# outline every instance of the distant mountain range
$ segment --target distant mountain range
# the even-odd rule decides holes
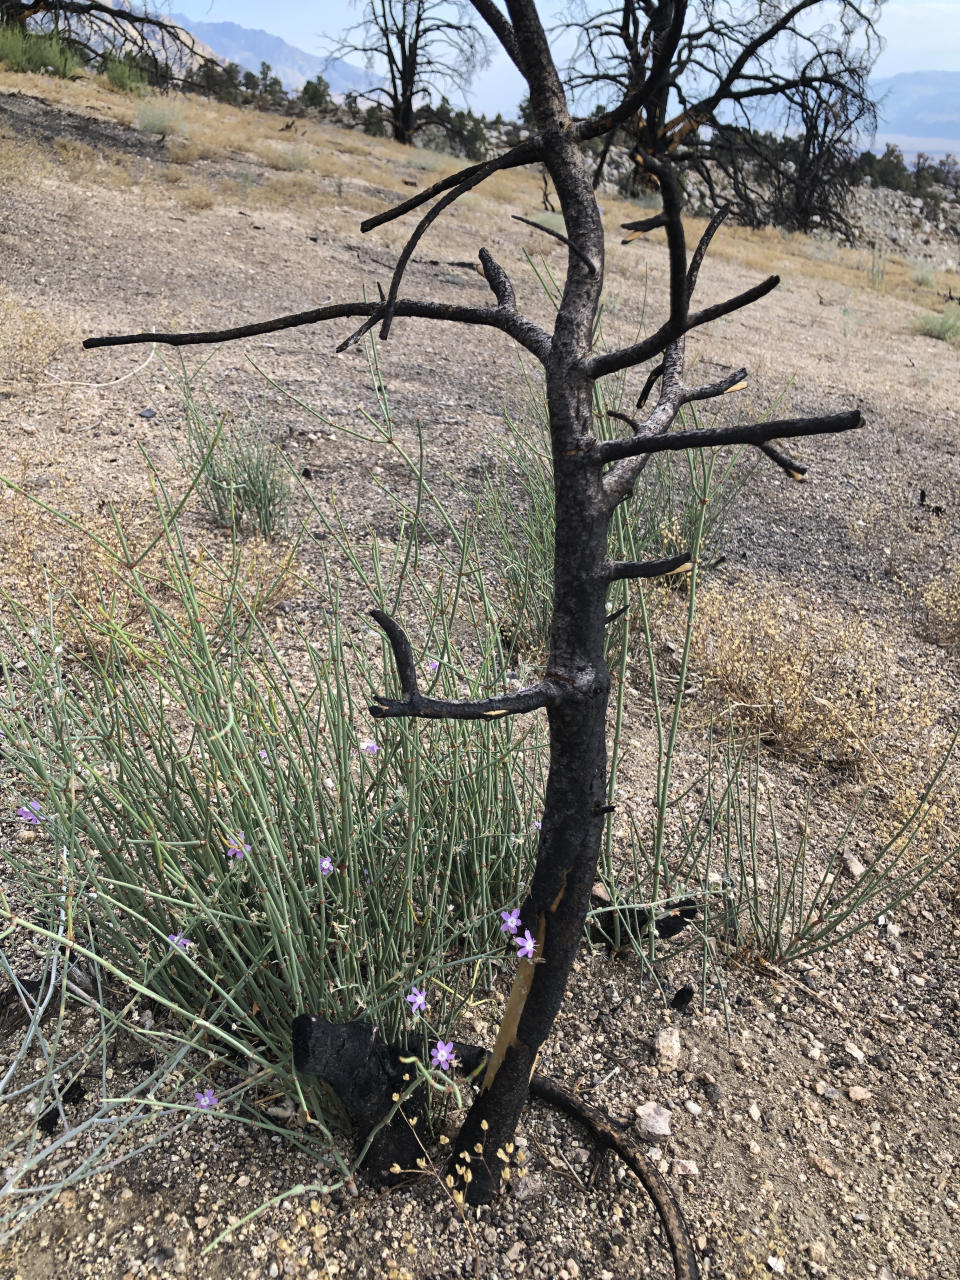
[[[871,81],[870,88],[879,105],[878,144],[894,143],[908,154],[924,151],[931,153],[951,152],[960,157],[960,72],[946,71],[916,71]]]
[[[233,22],[203,22],[190,19],[180,14],[172,14],[170,20],[189,31],[213,50],[222,60],[237,63],[243,69],[259,73],[261,63],[266,62],[288,91],[298,91],[308,79],[322,75],[335,95],[351,91],[362,92],[378,83],[378,78],[367,70],[338,59],[329,60],[321,56],[308,53],[265,31],[246,28]]]

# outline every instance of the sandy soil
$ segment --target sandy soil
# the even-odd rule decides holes
[[[960,1213],[955,1172],[960,1101],[960,918],[955,864],[914,900],[789,977],[760,970],[744,955],[723,961],[724,994],[673,1013],[637,960],[585,953],[540,1067],[629,1123],[647,1099],[670,1109],[672,1134],[655,1151],[684,1208],[708,1277],[958,1277]],[[358,220],[453,165],[347,133],[304,128],[297,141],[312,157],[303,173],[272,169],[262,157],[282,121],[262,120],[260,152],[222,110],[216,118],[225,137],[175,166],[171,147],[128,127],[132,110],[115,96],[0,75],[0,283],[9,311],[0,346],[0,444],[5,472],[35,492],[91,507],[100,499],[136,505],[146,492],[140,444],[165,476],[178,474],[163,419],[179,412],[169,379],[144,347],[80,353],[83,335],[237,324],[367,293],[389,277],[403,226],[359,236]],[[891,686],[936,699],[934,722],[945,733],[957,722],[958,658],[922,639],[917,590],[956,571],[960,549],[960,418],[956,409],[960,350],[915,333],[915,321],[937,298],[909,285],[907,264],[890,264],[883,293],[871,289],[864,257],[791,237],[724,230],[703,272],[699,299],[706,305],[775,270],[784,282],[768,299],[690,339],[690,361],[707,369],[750,367],[746,408],[766,409],[777,395],[796,412],[861,408],[866,430],[805,444],[810,483],[793,486],[770,468],[757,471],[732,516],[720,587],[733,600],[744,577],[756,573],[772,599],[790,598],[806,617],[864,617],[885,645]],[[0,1277],[246,1276],[583,1277],[604,1280],[672,1274],[650,1211],[631,1174],[596,1155],[574,1125],[536,1104],[524,1116],[521,1139],[530,1172],[516,1192],[460,1220],[433,1179],[391,1194],[291,1195],[207,1256],[202,1246],[257,1204],[315,1176],[302,1156],[265,1136],[214,1123],[63,1194],[0,1252]],[[218,350],[206,371],[222,407],[259,406],[319,497],[337,492],[357,529],[381,512],[374,483],[392,465],[374,445],[347,442],[263,382],[250,363],[326,415],[350,422],[371,396],[362,354],[332,355],[350,324],[293,330]],[[423,422],[429,461],[451,503],[483,473],[521,383],[509,342],[500,335],[403,321],[382,352],[382,374],[404,440]],[[482,243],[512,272],[524,307],[545,322],[549,305],[522,261],[525,247],[561,271],[564,253],[509,217],[536,213],[538,183],[519,177],[462,202],[423,244],[405,285],[410,295],[485,302],[485,283],[467,266]],[[606,341],[632,338],[642,311],[649,329],[661,311],[667,261],[662,243],[619,246],[617,226],[636,211],[609,201]],[[834,830],[863,788],[859,779],[768,754],[763,776],[785,796],[812,786],[823,832]],[[650,740],[640,691],[632,695],[622,791],[638,805],[649,793]],[[699,976],[699,961],[680,951],[657,969],[666,995]],[[657,1033],[672,1025],[681,1035],[676,1064],[657,1054]],[[938,839],[955,842],[960,819],[947,803]],[[909,720],[894,696],[890,737]],[[919,751],[912,740],[898,744],[907,764]],[[703,745],[692,726],[690,761]]]

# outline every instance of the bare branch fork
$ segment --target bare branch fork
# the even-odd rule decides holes
[[[389,289],[377,302],[336,304],[254,325],[198,334],[143,334],[86,340],[86,347],[142,342],[190,343],[220,342],[328,319],[359,317],[365,322],[348,343],[378,322],[386,338],[396,317],[444,320],[498,328],[534,354],[544,367],[552,455],[556,524],[550,650],[544,676],[535,687],[515,694],[461,702],[430,698],[420,692],[411,644],[398,622],[378,609],[373,615],[391,646],[399,677],[400,697],[379,697],[371,711],[380,718],[487,719],[545,709],[549,728],[550,760],[536,865],[520,919],[535,941],[534,956],[518,961],[517,976],[476,1097],[454,1144],[448,1172],[459,1195],[476,1204],[496,1194],[538,1056],[562,1002],[581,939],[609,808],[606,746],[610,675],[605,659],[606,601],[611,581],[683,572],[691,565],[688,555],[650,562],[613,562],[608,559],[609,526],[616,506],[630,494],[649,456],[667,450],[746,443],[760,448],[797,478],[805,469],[774,447],[772,439],[851,430],[862,425],[858,412],[699,431],[670,432],[684,404],[723,396],[743,385],[745,369],[694,389],[684,384],[685,334],[762,298],[779,283],[776,275],[724,301],[693,311],[690,306],[706,252],[723,219],[722,212],[707,227],[688,264],[678,185],[665,157],[641,154],[639,159],[660,185],[662,214],[627,228],[642,234],[658,225],[666,231],[670,271],[669,314],[656,331],[640,342],[609,353],[592,350],[603,283],[603,227],[580,145],[645,106],[664,124],[669,76],[686,20],[686,0],[662,6],[666,24],[645,88],[599,120],[574,125],[534,0],[505,0],[506,17],[494,0],[472,0],[527,80],[535,135],[495,160],[471,166],[362,224],[366,232],[431,202],[400,253]],[[423,234],[444,210],[495,172],[535,162],[544,164],[559,197],[568,248],[567,274],[551,335],[521,315],[508,274],[484,249],[480,265],[497,302],[492,308],[414,301],[398,296],[405,269]],[[638,409],[660,384],[656,404],[643,422],[623,416],[631,437],[597,441],[593,413],[593,382],[607,374],[634,368],[652,359],[658,363],[645,380]],[[696,1258],[678,1210],[671,1236],[677,1278],[696,1280]]]
[[[413,717],[435,719],[496,719],[507,715],[529,712],[549,706],[556,701],[558,692],[546,678],[536,686],[510,695],[472,701],[458,701],[425,697],[419,691],[413,651],[405,632],[393,618],[382,610],[374,609],[370,614],[385,633],[391,645],[403,696],[399,699],[378,697],[368,710],[377,718]]]

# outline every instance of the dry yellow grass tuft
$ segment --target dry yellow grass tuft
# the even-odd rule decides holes
[[[66,327],[62,316],[55,317],[47,312],[24,303],[12,292],[0,285],[0,385],[36,384],[43,376],[45,369],[58,350],[75,340],[75,335]]]
[[[296,581],[292,548],[255,538],[239,542],[214,532],[192,551],[189,569],[172,564],[159,535],[162,531],[154,507],[127,508],[117,513],[123,540],[108,509],[86,518],[65,508],[60,495],[70,487],[69,478],[62,478],[62,487],[51,501],[79,527],[70,527],[24,494],[9,490],[3,500],[6,519],[0,541],[0,616],[51,629],[59,642],[71,655],[106,657],[114,640],[123,638],[122,649],[129,656],[150,649],[152,632],[150,610],[153,603],[178,618],[184,614],[180,585],[186,576],[197,595],[204,623],[213,632],[220,626],[239,598],[257,616],[269,615],[289,596]],[[134,560],[150,547],[147,559],[134,570],[126,562],[127,552]]]
[[[803,601],[778,592],[778,587],[748,579],[731,588],[709,587],[700,598],[694,641],[694,662],[712,702],[728,712],[737,733],[756,734],[767,748],[785,756],[851,771],[867,779],[893,781],[909,754],[911,772],[925,770],[941,742],[936,728],[942,705],[941,690],[904,672],[894,645],[863,617],[852,611],[813,605],[814,592],[805,592]]]
[[[188,181],[174,188],[174,194],[177,201],[183,208],[192,211],[200,211],[212,208],[216,202],[216,196],[209,186],[195,181]]]
[[[960,570],[949,573],[945,573],[918,590],[916,596],[919,630],[923,638],[949,651],[960,651]]]

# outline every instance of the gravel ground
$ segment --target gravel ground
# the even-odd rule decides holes
[[[960,1029],[960,902],[955,864],[922,892],[829,953],[783,973],[759,966],[746,951],[726,956],[686,1012],[673,1012],[662,998],[702,976],[697,954],[667,950],[655,974],[631,957],[584,953],[539,1068],[639,1131],[677,1194],[709,1277],[951,1278],[960,1275],[957,1034]],[[104,104],[42,102],[42,83],[0,75],[0,279],[33,333],[38,360],[10,370],[0,385],[0,434],[6,471],[32,490],[91,507],[97,499],[137,503],[146,490],[139,443],[165,476],[177,474],[163,416],[178,414],[168,380],[142,348],[79,354],[78,339],[89,334],[237,323],[358,295],[386,277],[402,235],[396,227],[361,240],[354,225],[372,209],[425,180],[422,158],[367,139],[361,165],[352,135],[319,134],[333,177],[320,172],[316,199],[267,199],[261,161],[217,153],[190,165],[190,179],[214,193],[210,208],[189,209],[179,198],[161,147],[107,118]],[[811,482],[798,487],[760,470],[731,518],[723,587],[734,595],[745,573],[759,571],[773,599],[790,594],[801,610],[862,611],[891,642],[893,680],[935,689],[943,726],[957,723],[957,660],[918,635],[915,587],[959,562],[960,427],[955,404],[960,352],[912,330],[929,296],[900,289],[891,269],[886,294],[872,290],[853,255],[824,263],[803,240],[734,230],[722,234],[702,276],[704,305],[775,269],[785,282],[770,298],[690,341],[691,361],[752,369],[751,402],[764,407],[779,393],[799,412],[861,407],[868,430],[805,445]],[[457,1216],[435,1177],[389,1193],[292,1194],[245,1226],[239,1220],[263,1201],[318,1177],[294,1147],[208,1117],[184,1135],[60,1195],[0,1251],[0,1277],[325,1277],[579,1277],[608,1280],[672,1274],[654,1218],[633,1177],[610,1156],[600,1159],[574,1123],[535,1103],[524,1115],[519,1140],[527,1175],[493,1205]],[[351,421],[370,398],[363,356],[329,354],[344,332],[293,330],[219,351],[208,371],[223,407],[262,406],[320,501],[335,491],[354,530],[384,517],[375,482],[397,478],[379,445],[347,441],[257,379],[245,358],[326,414]],[[400,438],[410,444],[418,416],[439,490],[453,506],[485,470],[521,380],[504,337],[399,322],[381,360]],[[487,197],[473,196],[425,242],[407,277],[412,295],[483,301],[484,282],[462,266],[483,242],[521,281],[523,247],[543,247],[507,215],[535,212],[537,184],[519,180]],[[666,276],[663,245],[619,247],[615,229],[631,210],[609,203],[608,341],[632,334],[643,288],[655,313]],[[811,785],[824,842],[863,790],[856,779],[766,755],[763,778],[783,798]],[[631,692],[622,783],[625,802],[640,806],[650,796],[648,702]],[[527,283],[521,301],[543,320],[547,304]],[[0,1128],[14,1133],[23,1118],[0,1106]],[[693,768],[703,741],[693,733],[683,766]],[[237,168],[252,176],[244,202],[236,196]],[[954,807],[938,838],[956,841]],[[203,1246],[233,1225],[229,1238],[208,1255]],[[307,588],[290,608],[309,617]],[[8,846],[20,833],[7,821],[0,838]],[[547,262],[560,270],[563,250],[548,249]]]

